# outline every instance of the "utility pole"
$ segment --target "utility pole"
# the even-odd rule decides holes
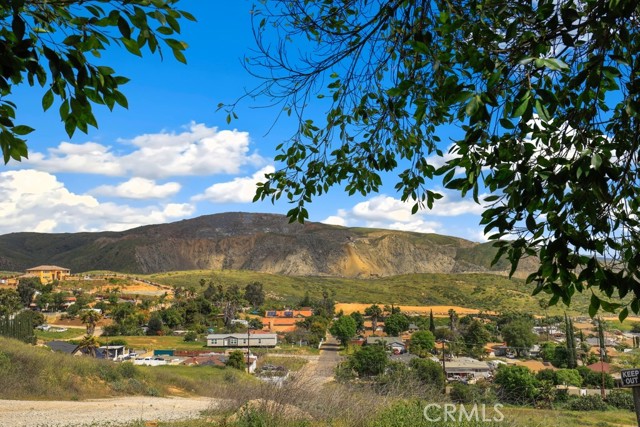
[[[447,380],[446,364],[445,359],[445,352],[446,354],[445,347],[445,343],[448,342],[444,339],[441,340],[442,346],[442,363],[444,378],[444,394],[446,394]]]
[[[247,373],[251,374],[250,373],[250,329],[251,331],[250,327],[248,327],[247,332]]]

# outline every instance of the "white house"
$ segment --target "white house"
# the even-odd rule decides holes
[[[207,335],[207,346],[212,347],[261,347],[275,347],[277,344],[277,334],[254,334],[248,335],[244,333],[236,333],[232,334],[211,334]]]
[[[399,337],[386,337],[368,336],[366,342],[367,345],[372,345],[381,344],[390,349],[395,354],[400,354],[406,352],[406,345],[403,340]]]
[[[445,362],[445,370],[447,375],[447,379],[485,378],[490,376],[491,372],[491,368],[487,362],[477,360],[472,358],[464,357],[454,358]]]

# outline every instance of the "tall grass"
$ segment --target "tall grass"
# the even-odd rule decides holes
[[[145,369],[126,363],[117,364],[109,361],[98,360],[85,356],[72,356],[51,351],[45,347],[35,347],[12,339],[0,338],[0,377],[2,381],[0,392],[0,399],[69,400],[127,395],[147,395],[156,396],[165,394],[170,389],[182,389],[189,393],[209,390],[214,381],[199,380],[197,376],[189,378],[179,372]]]

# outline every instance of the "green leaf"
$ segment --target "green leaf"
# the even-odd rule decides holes
[[[591,164],[594,168],[595,169],[599,169],[602,163],[602,159],[600,155],[597,153],[593,153],[591,160]]]
[[[184,64],[187,64],[187,61],[185,56],[182,51],[174,49],[172,51],[175,58],[175,59]]]
[[[140,49],[140,48],[137,42],[131,39],[125,38],[120,38],[120,39],[128,51],[133,54],[137,56],[142,56]]]
[[[130,39],[131,37],[131,29],[127,21],[120,15],[118,18],[117,26],[122,36],[126,39]]]
[[[569,69],[569,66],[561,60],[560,59],[552,58],[546,58],[542,60],[542,62],[546,67],[552,70],[559,71],[565,71]]]
[[[629,311],[627,307],[626,307],[619,313],[618,318],[621,323],[628,317]]]
[[[512,117],[518,117],[522,116],[525,112],[529,105],[530,98],[530,94],[528,92],[527,95],[522,99],[520,103],[515,109],[513,112]]]
[[[600,299],[594,294],[592,294],[588,311],[590,317],[593,318],[597,313],[600,307]]]
[[[482,101],[480,97],[476,95],[467,103],[465,110],[465,114],[469,117],[473,117],[478,111],[483,104]]]
[[[26,135],[34,131],[34,129],[28,126],[24,125],[18,125],[13,128],[13,132],[17,135],[22,135],[20,136]]]
[[[44,111],[46,111],[50,108],[53,103],[54,99],[53,91],[50,88],[45,94],[42,99],[42,106]]]

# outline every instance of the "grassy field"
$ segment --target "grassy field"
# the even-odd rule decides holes
[[[38,339],[43,341],[62,340],[67,340],[79,337],[86,333],[86,328],[69,328],[65,331],[61,332],[57,332],[36,330],[35,332]]]
[[[201,349],[206,348],[206,344],[203,340],[190,342],[185,342],[183,337],[177,336],[115,336],[111,337],[100,337],[100,341],[117,340],[124,340],[127,344],[128,347],[138,350],[143,349],[147,350],[160,349],[188,350]]]
[[[235,284],[242,287],[251,282],[256,281],[263,283],[268,300],[284,305],[297,303],[308,291],[312,298],[320,298],[324,289],[335,291],[335,301],[347,303],[354,302],[372,304],[435,305],[454,305],[482,310],[501,311],[517,311],[544,314],[538,302],[548,297],[544,295],[535,297],[531,296],[532,287],[525,285],[523,280],[488,274],[416,274],[374,279],[350,279],[330,277],[302,277],[284,276],[248,271],[224,271],[199,270],[190,271],[171,272],[146,276],[150,281],[173,286],[195,286],[198,290],[200,279],[226,285]],[[565,310],[572,314],[586,314],[589,300],[587,295],[575,294],[571,307],[565,307],[561,303],[549,309],[548,315],[562,314]]]

